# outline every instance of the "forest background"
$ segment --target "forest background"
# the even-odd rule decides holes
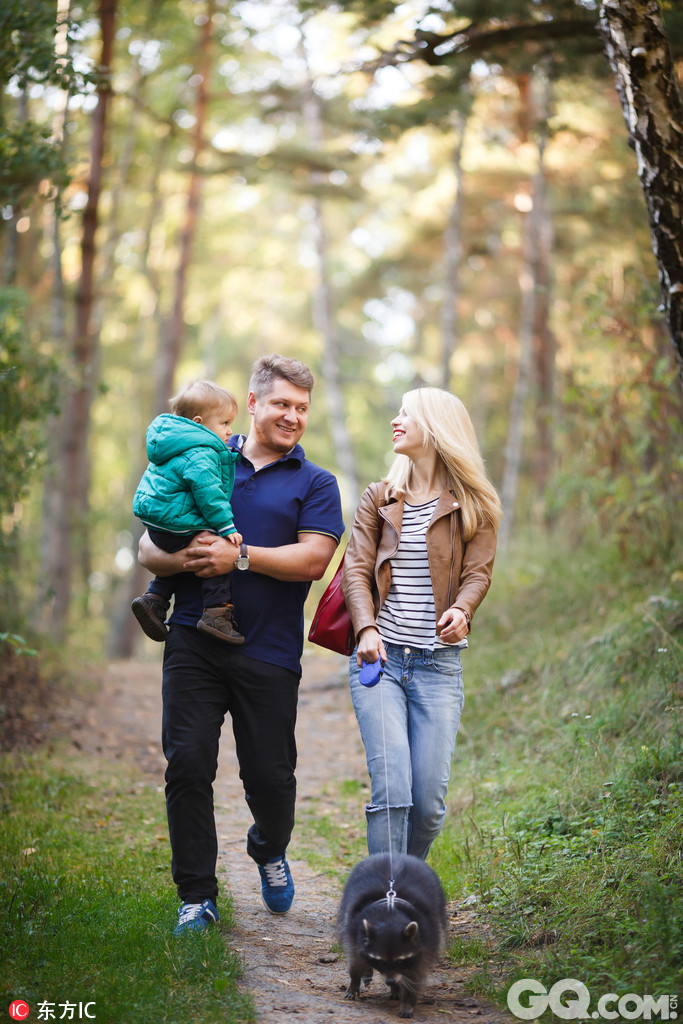
[[[682,733],[681,372],[683,365],[683,109],[683,14],[679,3],[650,0],[443,0],[433,1],[193,0],[2,0],[0,7],[0,246],[3,278],[0,290],[0,748],[8,746],[12,687],[21,693],[35,664],[55,693],[66,676],[88,677],[90,660],[160,656],[130,616],[130,599],[144,588],[131,500],[145,463],[144,430],[179,384],[200,375],[217,379],[240,400],[239,431],[250,428],[244,406],[251,365],[263,353],[279,352],[308,362],[317,378],[305,450],[338,476],[348,525],[362,487],[381,476],[391,451],[389,422],[407,389],[423,384],[449,387],[467,404],[505,510],[493,586],[478,617],[467,667],[468,705],[460,736],[447,825],[433,860],[451,898],[471,900],[494,920],[497,947],[474,940],[449,955],[478,965],[473,987],[504,1004],[506,979],[575,977],[603,991],[673,993],[683,987]],[[105,763],[107,822],[138,817],[126,872],[136,872],[135,900],[123,899],[100,826],[102,794],[72,751],[65,770],[51,757],[4,759],[2,882],[12,914],[6,937],[13,997],[35,973],[37,933],[54,993],[72,976],[102,992],[106,970],[126,1001],[130,953],[168,902],[166,864],[151,882],[146,836],[160,801],[141,811]],[[312,812],[300,834],[322,834],[334,852],[323,867],[339,876],[362,852],[362,840]],[[114,899],[126,921],[105,943],[108,965],[91,964],[92,927],[83,917],[79,878],[107,919]],[[348,822],[359,819],[360,780],[341,780],[335,797]],[[84,866],[72,835],[76,820],[92,835]],[[149,988],[149,1019],[158,1019],[159,984]],[[185,997],[196,1008],[198,976],[192,972]],[[211,1000],[228,984],[222,976],[206,982]],[[226,1019],[223,1007],[207,1003],[206,1020]],[[67,932],[82,937],[78,950],[60,945]],[[313,584],[309,616],[325,580]]]
[[[251,364],[262,353],[276,351],[308,362],[318,378],[306,454],[338,473],[348,522],[362,487],[382,473],[390,450],[388,424],[404,391],[421,383],[452,388],[471,410],[487,463],[506,505],[501,547],[532,529],[572,543],[596,528],[636,559],[657,560],[674,546],[680,481],[680,391],[637,166],[593,2],[387,3],[103,2],[98,5],[4,0],[0,73],[5,83],[0,115],[3,289],[0,293],[2,381],[2,630],[21,634],[28,609],[31,627],[59,641],[76,636],[81,649],[129,655],[137,638],[128,605],[144,579],[135,568],[138,527],[131,515],[131,497],[145,464],[144,431],[178,384],[199,375],[215,378],[241,399],[237,429],[248,431],[244,403]],[[683,53],[683,17],[673,4],[663,4],[665,30],[674,59]]]

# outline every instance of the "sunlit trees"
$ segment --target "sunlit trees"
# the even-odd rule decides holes
[[[144,465],[144,428],[180,382],[199,375],[213,377],[236,393],[242,408],[235,427],[248,431],[244,402],[251,364],[266,351],[304,358],[316,375],[306,454],[337,472],[351,513],[357,488],[382,475],[391,449],[389,423],[405,390],[421,383],[450,386],[470,407],[493,479],[504,489],[506,463],[514,473],[508,498],[510,542],[530,523],[589,524],[626,531],[618,505],[628,479],[649,515],[674,506],[676,465],[670,397],[675,370],[665,344],[646,209],[595,10],[569,0],[504,3],[330,3],[119,0],[109,75],[100,75],[102,35],[95,4],[77,9],[62,1],[11,7],[23,32],[2,35],[0,58],[7,83],[0,106],[0,146],[16,155],[3,162],[0,240],[6,275],[29,297],[11,323],[22,332],[24,356],[41,357],[41,374],[60,363],[64,414],[71,416],[80,375],[70,353],[77,316],[98,85],[108,82],[108,126],[90,285],[90,371],[86,426],[89,484],[58,460],[59,431],[50,419],[51,451],[43,483],[10,509],[14,538],[24,538],[21,567],[26,601],[60,547],[54,540],[56,477],[65,483],[90,542],[58,613],[84,625],[94,647],[112,627],[114,653],[129,654],[137,634],[127,631],[136,543],[130,500]]]

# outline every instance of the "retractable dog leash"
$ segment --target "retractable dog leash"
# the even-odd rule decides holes
[[[387,811],[387,825],[390,874],[386,896],[375,904],[386,904],[388,910],[394,910],[397,904],[412,908],[406,901],[398,898],[394,890],[393,853],[391,832],[389,786],[383,695],[383,687],[380,687],[380,705],[382,728],[383,756],[385,775],[385,784]],[[384,670],[380,658],[375,662],[363,662],[359,675],[359,681],[368,688],[373,687],[379,682]]]

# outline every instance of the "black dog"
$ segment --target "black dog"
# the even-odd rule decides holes
[[[368,985],[374,971],[379,972],[391,988],[392,998],[400,999],[399,1017],[411,1018],[425,980],[445,943],[447,924],[445,896],[437,875],[424,861],[409,855],[393,855],[393,892],[390,891],[391,867],[389,854],[375,854],[356,865],[349,876],[342,896],[338,918],[338,933],[346,955],[350,979],[345,999],[359,998],[361,979]]]

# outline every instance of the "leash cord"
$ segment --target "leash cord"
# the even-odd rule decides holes
[[[394,890],[393,853],[392,845],[388,771],[387,758],[383,693],[383,684],[384,680],[380,679],[379,687],[380,689],[380,704],[382,728],[383,754],[385,777],[385,790],[387,810],[388,847],[390,872],[389,887],[386,896],[387,908],[393,911],[396,894]]]

